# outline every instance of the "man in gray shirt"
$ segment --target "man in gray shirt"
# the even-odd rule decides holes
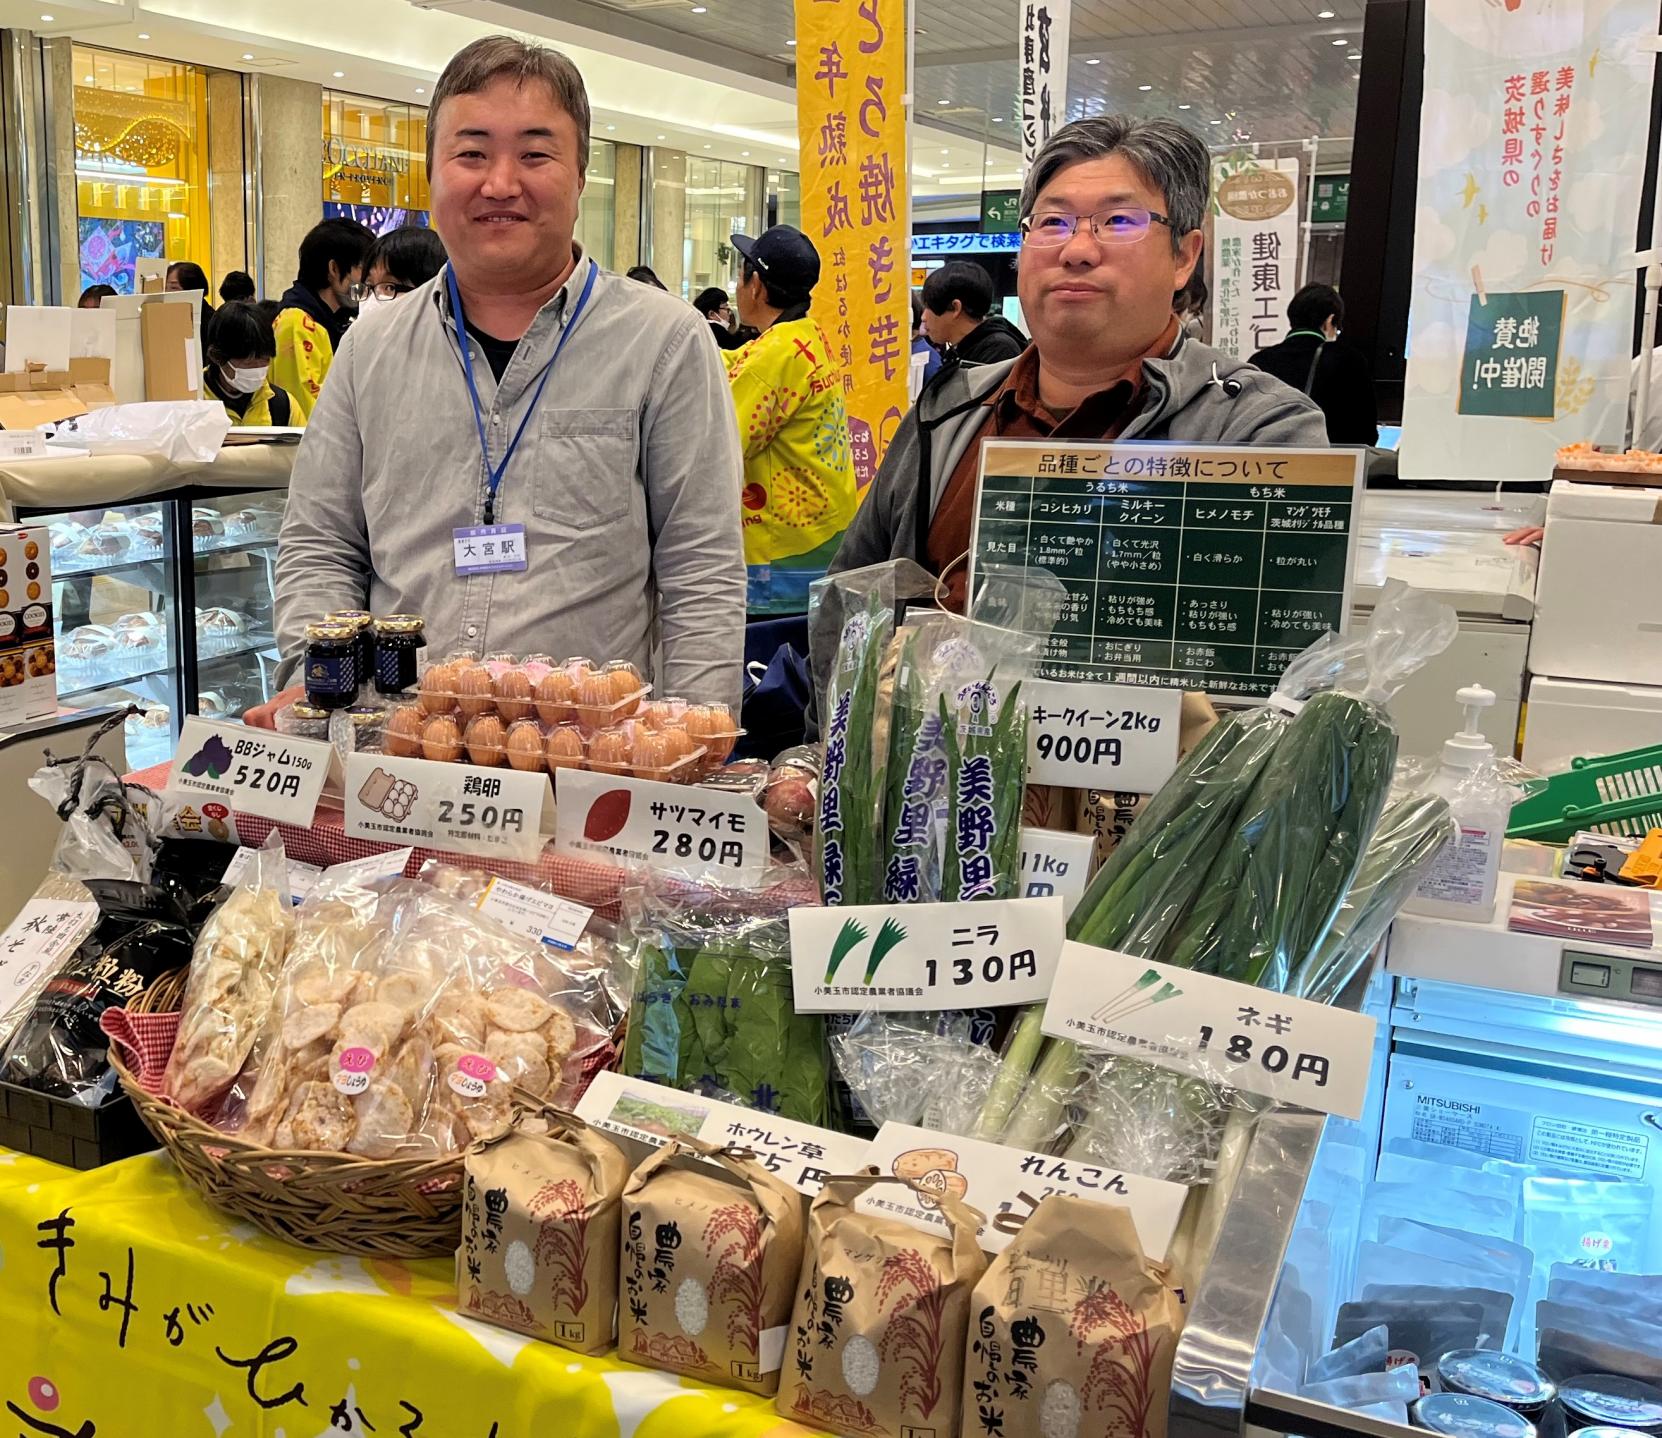
[[[741,686],[746,584],[741,532],[742,459],[728,382],[701,315],[673,296],[602,271],[572,241],[589,145],[590,112],[581,76],[563,55],[498,35],[473,42],[450,61],[435,90],[428,139],[433,222],[449,251],[449,265],[433,280],[354,325],[333,364],[296,460],[277,560],[276,611],[285,675],[292,674],[304,648],[304,626],[332,611],[422,614],[433,658],[450,648],[629,660],[651,672],[661,692],[737,705]],[[293,690],[248,717],[267,724]]]

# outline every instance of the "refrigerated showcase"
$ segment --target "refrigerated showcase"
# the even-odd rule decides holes
[[[1397,919],[1363,1007],[1379,1021],[1367,1112],[1356,1122],[1279,1112],[1256,1138],[1180,1346],[1171,1409],[1171,1438],[1245,1431],[1400,1438],[1412,1431],[1394,1410],[1343,1407],[1310,1392],[1311,1366],[1362,1325],[1389,1318],[1392,1363],[1418,1366],[1435,1389],[1436,1348],[1449,1341],[1539,1360],[1562,1383],[1579,1367],[1662,1384],[1662,1334],[1652,1329],[1654,1348],[1613,1346],[1587,1315],[1622,1309],[1628,1299],[1586,1288],[1662,1268],[1662,950],[1508,932],[1506,921],[1514,875],[1503,875],[1498,917],[1485,926],[1411,916]],[[1391,1309],[1411,1286],[1413,1309],[1438,1316],[1438,1323],[1405,1333],[1407,1308]],[[1542,1438],[1556,1438],[1563,1415],[1551,1408],[1539,1419]]]

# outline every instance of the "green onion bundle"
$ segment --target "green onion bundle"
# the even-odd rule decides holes
[[[845,623],[825,699],[827,726],[817,845],[823,903],[830,905],[859,905],[882,901],[882,836],[872,817],[880,811],[885,777],[879,760],[876,722],[884,652],[893,630],[892,605],[875,592]]]

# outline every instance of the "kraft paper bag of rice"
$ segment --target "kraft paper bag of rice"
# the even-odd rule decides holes
[[[1184,1297],[1168,1267],[1144,1257],[1130,1210],[1072,1196],[1052,1195],[1044,1198],[1011,1245],[994,1260],[972,1295],[963,1395],[962,1438],[1082,1438],[1109,1433],[1118,1438],[1164,1438],[1173,1360],[1184,1318]]]
[[[878,1177],[872,1173],[828,1180],[810,1209],[806,1254],[791,1322],[790,1341],[776,1406],[781,1414],[811,1427],[864,1438],[956,1438],[971,1293],[988,1266],[975,1238],[982,1219],[950,1193],[935,1196],[949,1231],[936,1234],[856,1210],[856,1199],[874,1183],[912,1187],[905,1179]]]
[[[619,1356],[638,1363],[768,1396],[776,1393],[803,1246],[802,1204],[798,1193],[739,1152],[677,1139],[644,1161],[627,1180],[622,1201],[623,1238],[620,1269]]]
[[[630,1171],[627,1158],[615,1144],[574,1116],[550,1108],[519,1113],[514,1126],[501,1137],[474,1144],[466,1153],[462,1243],[457,1253],[458,1303],[464,1314],[587,1354],[609,1350],[614,1339],[621,1196]]]

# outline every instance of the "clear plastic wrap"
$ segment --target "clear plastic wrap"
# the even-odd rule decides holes
[[[989,1045],[993,1028],[986,1015],[971,1012],[867,1013],[852,1016],[852,1021],[831,1031],[830,1044],[838,1071],[872,1123],[898,1122],[958,1135],[969,1135],[998,1067],[998,1056]]]
[[[14,973],[9,976],[16,989],[10,1007],[0,1015],[0,1054],[26,1018],[33,1012],[44,990],[99,921],[96,912],[70,925],[54,917],[53,929],[63,935],[60,941],[65,947],[56,963],[36,961],[33,975]],[[81,881],[56,873],[48,873],[40,881],[19,912],[19,919],[31,903],[64,906],[57,914],[73,913],[67,906],[96,903],[91,892]]]
[[[122,455],[159,456],[175,464],[193,463],[208,464],[217,459],[231,424],[224,406],[216,400],[135,402],[111,405],[63,421],[57,426],[56,440],[88,449],[94,455]]]
[[[773,834],[800,855],[814,832],[821,778],[822,753],[818,745],[801,745],[785,750],[774,759],[769,769],[761,801]]]
[[[209,1114],[233,1083],[253,1048],[258,1029],[266,1017],[294,928],[288,869],[280,834],[274,828],[243,882],[232,891],[204,925],[196,941],[183,1001],[180,1027],[166,1069],[164,1091],[181,1106],[196,1114]]]
[[[1192,1186],[1207,1180],[1225,1123],[1237,1105],[1231,1092],[1176,1072],[1141,1063],[1125,1063],[1100,1055],[1088,1056],[1085,1074],[1068,1098],[1064,1112],[1075,1116],[1067,1157],[1106,1164],[1134,1173]],[[1054,1135],[1041,1135],[1045,1148],[1054,1143]]]
[[[159,845],[159,823],[150,816],[160,813],[160,804],[146,792],[126,784],[95,748],[105,733],[141,711],[131,707],[108,720],[89,739],[82,755],[72,759],[54,759],[48,751],[46,763],[29,778],[29,788],[50,804],[64,823],[51,859],[52,870],[70,877],[146,881],[150,878],[155,850]]]
[[[626,925],[637,953],[638,972],[621,1068],[625,1074],[691,1092],[730,1092],[745,1106],[824,1127],[828,1118],[828,1062],[822,1016],[796,1013],[793,1002],[788,925],[780,918],[761,918],[747,911],[747,896],[708,889],[695,891],[660,876],[649,874],[643,887],[626,895]]]

